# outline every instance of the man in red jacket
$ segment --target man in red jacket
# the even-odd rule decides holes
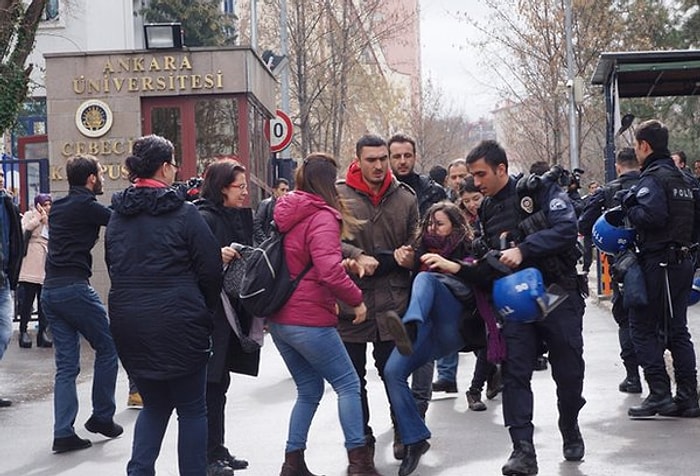
[[[385,364],[394,348],[394,342],[387,325],[387,314],[391,311],[402,315],[408,304],[411,282],[410,271],[413,267],[413,251],[409,244],[418,223],[418,205],[414,190],[394,178],[389,167],[389,150],[385,140],[375,135],[365,135],[359,139],[356,145],[356,157],[350,166],[345,180],[338,183],[339,194],[349,205],[352,214],[364,224],[353,232],[353,238],[343,243],[343,257],[353,258],[365,269],[364,277],[356,279],[368,308],[366,321],[358,325],[351,324],[354,316],[351,307],[341,306],[339,332],[360,379],[365,433],[368,444],[373,445],[375,440],[369,422],[369,410],[366,387],[366,358],[367,344],[372,342],[375,365],[382,379]]]

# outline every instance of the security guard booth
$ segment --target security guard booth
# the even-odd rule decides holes
[[[616,127],[620,98],[700,95],[700,50],[672,50],[670,51],[621,52],[606,52],[602,53],[592,78],[592,85],[603,85],[606,108],[605,182],[615,178],[615,167],[614,169]]]

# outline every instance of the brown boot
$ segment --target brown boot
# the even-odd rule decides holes
[[[304,450],[298,450],[291,452],[285,453],[285,461],[280,472],[280,476],[317,476],[309,471],[304,460]]]
[[[374,466],[372,454],[368,446],[362,446],[364,447],[359,447],[348,450],[348,457],[349,463],[347,471],[347,476],[382,476],[376,470]]]

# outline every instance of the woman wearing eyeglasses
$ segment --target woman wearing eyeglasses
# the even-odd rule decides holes
[[[113,211],[105,235],[106,260],[111,281],[109,296],[110,327],[119,356],[128,374],[134,379],[143,399],[144,406],[136,421],[131,458],[127,466],[128,476],[155,475],[155,464],[173,408],[178,413],[178,458],[180,474],[206,475],[206,368],[209,360],[212,313],[218,304],[221,285],[221,259],[214,236],[196,208],[186,201],[184,192],[172,187],[177,171],[171,142],[163,137],[151,135],[137,139],[125,164],[134,185],[112,196]]]
[[[247,461],[235,458],[224,445],[224,420],[226,396],[231,380],[229,372],[257,376],[260,356],[259,349],[244,349],[225,314],[222,301],[220,299],[214,317],[214,329],[212,334],[213,354],[209,363],[207,375],[208,441],[207,449],[208,459],[208,476],[228,476],[233,474],[233,470],[244,469],[248,466]],[[235,160],[225,159],[211,163],[206,169],[200,192],[200,198],[195,204],[217,239],[223,263],[228,264],[241,256],[229,245],[233,242],[248,245],[253,245],[253,214],[251,209],[244,206],[248,192],[245,167]],[[258,323],[236,300],[228,300],[238,317],[241,332],[247,335],[251,332],[251,327]]]

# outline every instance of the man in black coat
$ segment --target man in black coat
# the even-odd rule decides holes
[[[8,347],[13,331],[12,321],[14,314],[14,304],[11,291],[16,288],[23,254],[23,235],[20,220],[19,212],[10,195],[4,188],[4,172],[0,171],[0,228],[1,234],[0,251],[0,361]],[[12,404],[11,400],[0,398],[0,407],[7,407]]]
[[[79,438],[73,426],[78,413],[78,401],[76,389],[76,378],[80,370],[80,336],[84,337],[95,351],[95,358],[92,397],[93,411],[85,426],[88,431],[112,438],[119,436],[124,429],[113,421],[115,410],[115,389],[118,366],[117,352],[110,331],[106,309],[89,282],[92,271],[91,250],[97,241],[100,227],[107,225],[111,215],[111,210],[98,202],[95,196],[102,193],[102,169],[95,157],[78,155],[67,159],[66,172],[70,188],[68,195],[55,201],[50,212],[51,234],[46,262],[46,275],[42,291],[42,306],[52,331],[54,340],[56,371],[54,395],[54,432],[53,451],[59,453],[91,447],[91,440]]]

